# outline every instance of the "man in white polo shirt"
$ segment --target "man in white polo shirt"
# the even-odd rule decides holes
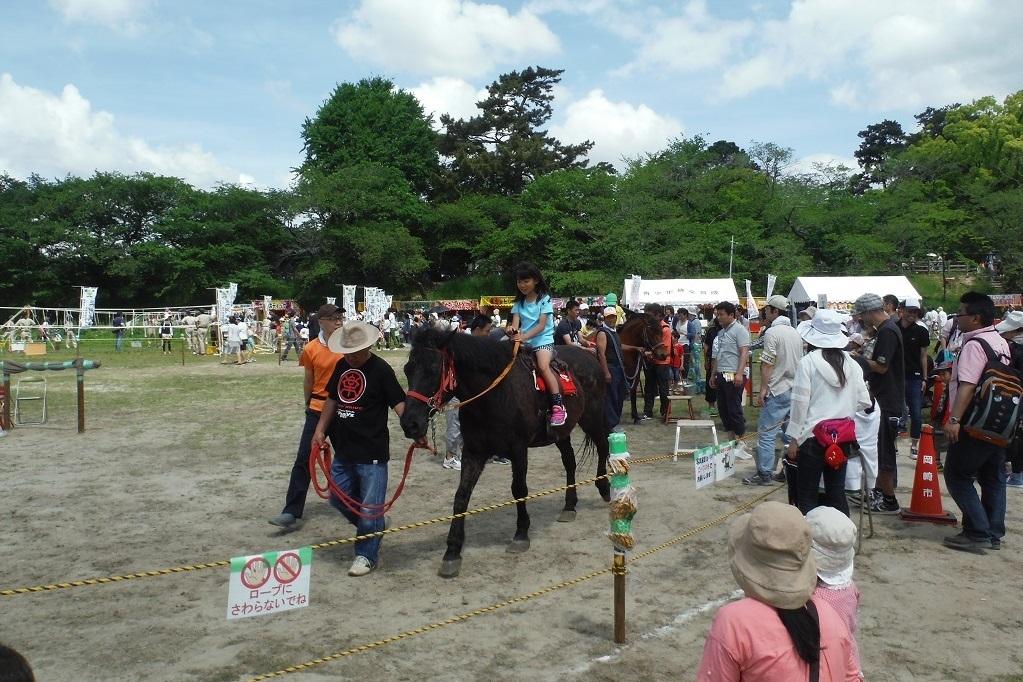
[[[803,355],[803,342],[799,334],[792,326],[787,314],[789,303],[786,297],[776,294],[769,298],[764,309],[764,321],[768,325],[763,335],[764,342],[761,357],[761,377],[759,389],[753,396],[754,405],[761,408],[758,420],[758,448],[756,456],[757,473],[742,480],[748,485],[773,485],[772,476],[775,466],[775,444],[778,433],[788,421],[791,404],[791,392],[797,366]],[[788,439],[783,435],[786,445]]]

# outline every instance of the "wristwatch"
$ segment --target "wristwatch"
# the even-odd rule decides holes
[[[960,419],[956,417],[953,416],[948,419],[949,423],[954,424],[958,424],[960,423]]]

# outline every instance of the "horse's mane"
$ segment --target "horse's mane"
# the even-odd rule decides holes
[[[450,350],[458,366],[462,369],[477,371],[490,372],[502,370],[512,358],[512,343],[441,329],[431,325],[422,328],[413,336],[413,354],[417,348],[423,346]]]

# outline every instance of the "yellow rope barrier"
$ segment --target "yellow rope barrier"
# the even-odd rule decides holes
[[[250,682],[257,682],[305,670],[337,660],[376,649],[389,644],[423,634],[510,606],[534,599],[568,587],[571,587],[612,571],[613,567],[609,566],[581,576],[542,588],[536,591],[514,597],[468,612],[428,624],[368,643],[353,647],[325,656],[250,678]],[[748,509],[778,491],[783,486],[777,486],[703,525],[692,529],[632,558],[633,563],[679,543],[723,522],[729,518]]]
[[[512,499],[480,507],[457,514],[446,515],[423,521],[415,522],[372,533],[331,540],[311,545],[314,550],[323,549],[351,544],[364,539],[421,528],[507,507],[522,502],[527,502],[576,487],[588,485],[609,477],[610,473],[604,475],[530,494],[521,498]],[[10,597],[27,594],[33,594],[73,588],[122,582],[138,579],[163,576],[229,566],[230,560],[219,560],[211,562],[191,564],[118,575],[82,579],[70,581],[23,587],[0,589],[0,597]],[[671,459],[675,455],[658,455],[632,460],[633,465],[652,463]],[[756,436],[756,431],[736,440],[740,441],[749,439]]]

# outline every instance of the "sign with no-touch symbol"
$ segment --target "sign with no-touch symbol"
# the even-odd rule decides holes
[[[237,619],[300,608],[308,605],[311,573],[312,550],[310,546],[298,549],[232,558],[230,564],[229,596],[226,619]]]

